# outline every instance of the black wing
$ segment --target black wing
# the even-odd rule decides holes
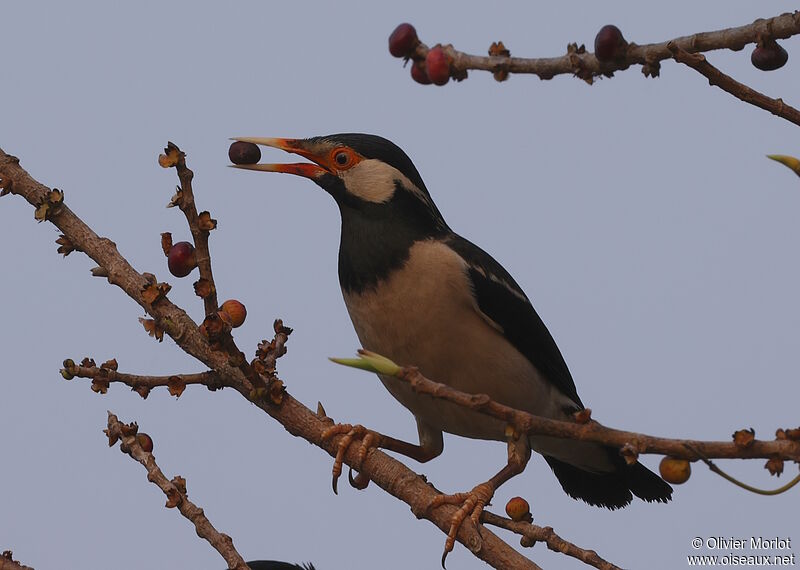
[[[467,262],[475,296],[480,310],[500,327],[508,341],[531,362],[539,372],[579,406],[583,407],[568,367],[558,347],[545,325],[520,287],[503,267],[482,249],[456,234],[452,234],[444,241]]]

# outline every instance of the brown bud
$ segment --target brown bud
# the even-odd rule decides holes
[[[63,234],[59,234],[59,238],[54,242],[59,244],[59,249],[58,247],[57,252],[61,254],[65,257],[73,251],[80,251],[80,249],[72,243],[72,241]]]
[[[96,376],[93,380],[91,386],[92,391],[96,393],[102,394],[106,394],[109,388],[110,383],[107,377]]]
[[[169,489],[166,494],[167,494],[167,500],[165,506],[168,508],[175,508],[181,503],[182,499],[180,494],[177,490],[173,489]]]
[[[785,432],[786,438],[795,441],[800,441],[800,427],[797,428],[785,429]]]
[[[206,298],[210,296],[215,290],[211,283],[207,278],[201,278],[195,282],[193,286],[196,295],[202,298]]]
[[[206,231],[210,231],[217,228],[217,220],[212,218],[211,217],[209,211],[202,211],[198,216],[198,226],[201,230]]]
[[[765,465],[765,469],[769,471],[771,475],[775,476],[779,476],[783,473],[784,469],[784,460],[778,457],[773,457],[768,460]]]
[[[139,320],[148,334],[150,336],[156,338],[160,342],[164,341],[163,340],[165,330],[158,326],[155,320],[151,319],[141,318],[140,316]]]
[[[168,256],[172,247],[173,243],[172,238],[172,234],[169,232],[162,232],[161,235],[161,243],[163,252],[165,256]]]
[[[131,389],[134,391],[138,393],[142,398],[142,399],[146,399],[148,396],[151,390],[149,387],[145,386],[138,386],[134,388]]]
[[[186,384],[184,380],[178,376],[171,376],[168,380],[168,388],[169,394],[173,396],[178,397],[182,394],[186,387]]]
[[[738,430],[732,435],[733,440],[737,448],[743,449],[747,448],[751,446],[755,440],[755,432],[752,427],[748,429],[744,429]]]
[[[175,167],[185,155],[175,144],[169,141],[167,146],[164,150],[164,154],[159,155],[158,159],[159,165],[165,168]]]
[[[269,382],[268,388],[270,400],[276,405],[281,404],[284,394],[286,390],[284,383],[279,379],[276,378]]]

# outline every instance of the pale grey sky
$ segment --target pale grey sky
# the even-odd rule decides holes
[[[745,23],[795,8],[794,2],[564,3],[358,3],[128,3],[4,2],[1,146],[43,183],[65,190],[67,203],[100,234],[111,238],[136,268],[173,283],[171,296],[199,320],[203,310],[187,280],[169,276],[159,242],[162,231],[189,238],[181,213],[164,208],[176,184],[174,172],[161,169],[155,159],[168,139],[187,152],[199,204],[220,221],[210,246],[221,299],[239,298],[250,312],[236,339],[249,355],[279,315],[296,330],[278,369],[290,392],[313,409],[319,399],[332,417],[409,439],[417,436],[413,419],[370,375],[330,364],[328,356],[350,356],[358,347],[336,280],[339,215],[331,199],[307,180],[228,169],[228,137],[236,135],[301,137],[347,131],[379,133],[407,150],[451,227],[497,257],[525,289],[560,345],[585,402],[606,425],[668,436],[726,440],[736,428],[753,426],[760,437],[800,424],[798,413],[800,180],[763,156],[768,153],[800,154],[798,128],[710,87],[695,71],[665,61],[660,79],[645,79],[637,68],[591,86],[571,78],[514,77],[500,85],[484,72],[443,88],[417,86],[385,46],[394,25],[410,20],[427,43],[448,42],[477,54],[501,38],[514,55],[554,56],[574,41],[591,46],[597,29],[610,22],[619,26],[628,40],[643,43]],[[88,277],[93,263],[79,253],[60,259],[53,226],[34,223],[32,209],[17,197],[0,200],[5,316],[0,338],[4,368],[0,400],[0,546],[38,569],[223,568],[224,562],[163,499],[139,465],[107,446],[102,432],[109,409],[151,434],[164,472],[186,476],[190,496],[222,531],[229,533],[245,557],[314,562],[318,569],[437,568],[445,536],[374,486],[361,493],[343,485],[337,498],[330,490],[331,460],[232,393],[189,388],[178,401],[158,390],[145,401],[119,385],[98,397],[84,380],[63,381],[57,372],[64,357],[118,358],[121,371],[170,374],[202,369],[168,340],[158,345],[139,326],[140,308],[105,281]],[[499,489],[494,511],[516,494],[528,498],[537,522],[627,568],[676,569],[687,563],[693,537],[790,536],[800,547],[795,493],[761,498],[736,489],[699,465],[670,505],[635,504],[618,513],[597,509],[567,498],[541,458],[535,456],[525,473]],[[444,455],[425,465],[409,464],[447,492],[466,490],[493,474],[506,458],[503,444],[446,437]],[[799,39],[785,41],[790,63],[776,72],[760,73],[749,64],[749,51],[708,54],[710,61],[757,89],[797,105]],[[797,472],[794,465],[777,481],[757,461],[724,465],[753,484],[776,487]],[[526,553],[548,570],[584,567],[539,545]],[[449,569],[485,568],[459,545],[447,560]]]

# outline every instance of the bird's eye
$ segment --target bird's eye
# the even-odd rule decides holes
[[[336,153],[334,159],[338,166],[345,166],[350,162],[350,158],[349,153],[342,151]]]

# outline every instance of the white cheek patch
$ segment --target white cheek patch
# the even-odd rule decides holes
[[[400,181],[408,188],[415,188],[413,184],[397,169],[381,161],[374,159],[366,159],[349,169],[339,174],[346,185],[348,192],[366,201],[374,203],[384,203],[391,199],[394,194],[396,181]]]

